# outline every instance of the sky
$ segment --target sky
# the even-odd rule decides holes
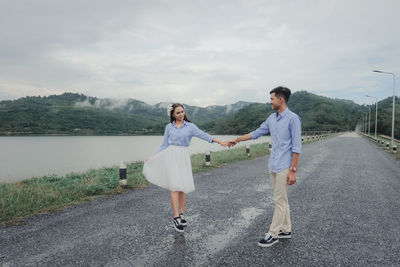
[[[238,101],[269,102],[269,90],[277,86],[286,86],[294,92],[302,90],[325,96],[352,100],[360,104],[372,104],[376,100],[364,96],[368,94],[381,100],[393,95],[393,75],[373,73],[375,69],[395,73],[398,93],[400,88],[400,1],[396,0],[300,0],[296,1],[260,0],[168,0],[164,1],[146,0],[116,0],[112,1],[94,0],[0,0],[0,100],[15,99],[26,96],[45,96],[67,92],[74,92],[96,97],[118,99],[133,98],[152,104],[163,102],[181,102],[192,105],[202,106],[231,104]]]

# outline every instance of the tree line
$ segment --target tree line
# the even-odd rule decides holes
[[[154,105],[150,105],[137,100],[131,99],[116,103],[109,99],[103,99],[72,93],[65,93],[61,95],[54,95],[46,97],[32,96],[0,102],[0,135],[132,135],[163,134],[164,128],[169,121],[166,111],[166,105],[161,103]],[[340,99],[334,99],[313,94],[306,91],[302,91],[293,93],[287,106],[301,117],[303,131],[341,131],[354,130],[363,113],[367,112],[369,106],[371,109],[371,133],[374,129],[375,111],[374,105],[370,106],[358,105],[352,101]],[[268,103],[259,103],[239,102],[231,105],[220,106],[200,107],[185,105],[186,112],[191,120],[201,128],[213,134],[243,134],[255,129],[273,112]],[[383,134],[390,135],[391,129],[391,97],[379,102],[378,121],[378,132]],[[396,138],[400,138],[400,104],[396,104]]]

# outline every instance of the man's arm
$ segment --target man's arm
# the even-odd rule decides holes
[[[289,173],[287,177],[287,184],[290,185],[294,184],[296,181],[296,174],[298,163],[299,158],[301,151],[301,121],[299,117],[295,117],[291,122],[289,126],[290,126],[292,137],[291,135],[292,141],[292,162]]]
[[[298,163],[299,158],[300,154],[298,153],[293,152],[292,157],[292,162],[287,178],[287,184],[289,185],[293,185],[296,181],[296,174]]]
[[[246,134],[242,136],[238,137],[234,140],[235,144],[243,141],[250,140],[252,139],[252,137],[250,133],[249,133],[247,134]]]
[[[256,139],[264,135],[269,133],[268,119],[262,123],[258,129],[249,133],[239,137],[233,140],[229,141],[229,146],[231,146],[235,145],[240,142],[243,141],[254,139]]]
[[[298,153],[293,153],[292,156],[293,154],[292,160],[291,169],[297,169],[299,157],[301,155]]]

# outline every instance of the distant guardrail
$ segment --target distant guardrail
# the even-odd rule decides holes
[[[327,137],[335,133],[329,132],[331,133],[326,132],[324,133],[320,133],[312,132],[314,133],[310,135],[304,134],[306,135],[302,135],[302,142],[307,142],[316,140],[321,139],[325,137]]]
[[[383,137],[382,138],[391,140],[391,137],[390,136],[382,135],[378,135],[379,137]],[[394,139],[394,142],[399,143],[400,143],[400,140],[396,139]]]
[[[398,148],[400,144],[400,141],[395,139],[394,140],[394,144],[392,147],[390,140],[391,142],[391,138],[386,136],[378,135],[378,137],[376,139],[374,136],[359,132],[358,133],[365,137],[369,139],[378,145],[385,148],[389,151],[397,154],[398,152]]]

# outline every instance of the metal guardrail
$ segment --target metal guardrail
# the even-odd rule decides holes
[[[390,141],[391,139],[386,137],[382,137],[380,134],[378,139],[378,137],[376,138],[373,136],[359,132],[359,134],[363,135],[364,137],[368,138],[372,141],[378,145],[382,147],[383,147],[387,148],[385,149],[396,154],[399,152],[398,148],[400,144],[399,140],[394,140],[394,144],[392,147]]]
[[[326,132],[318,134],[315,134],[316,133],[314,132],[313,132],[314,134],[310,135],[303,135],[302,138],[302,142],[307,142],[324,138],[325,137],[329,137],[331,135],[336,134],[338,133],[332,132]]]
[[[380,137],[386,139],[391,140],[391,137],[390,136],[382,135],[377,135]],[[400,144],[400,140],[396,139],[394,139],[394,142]]]

